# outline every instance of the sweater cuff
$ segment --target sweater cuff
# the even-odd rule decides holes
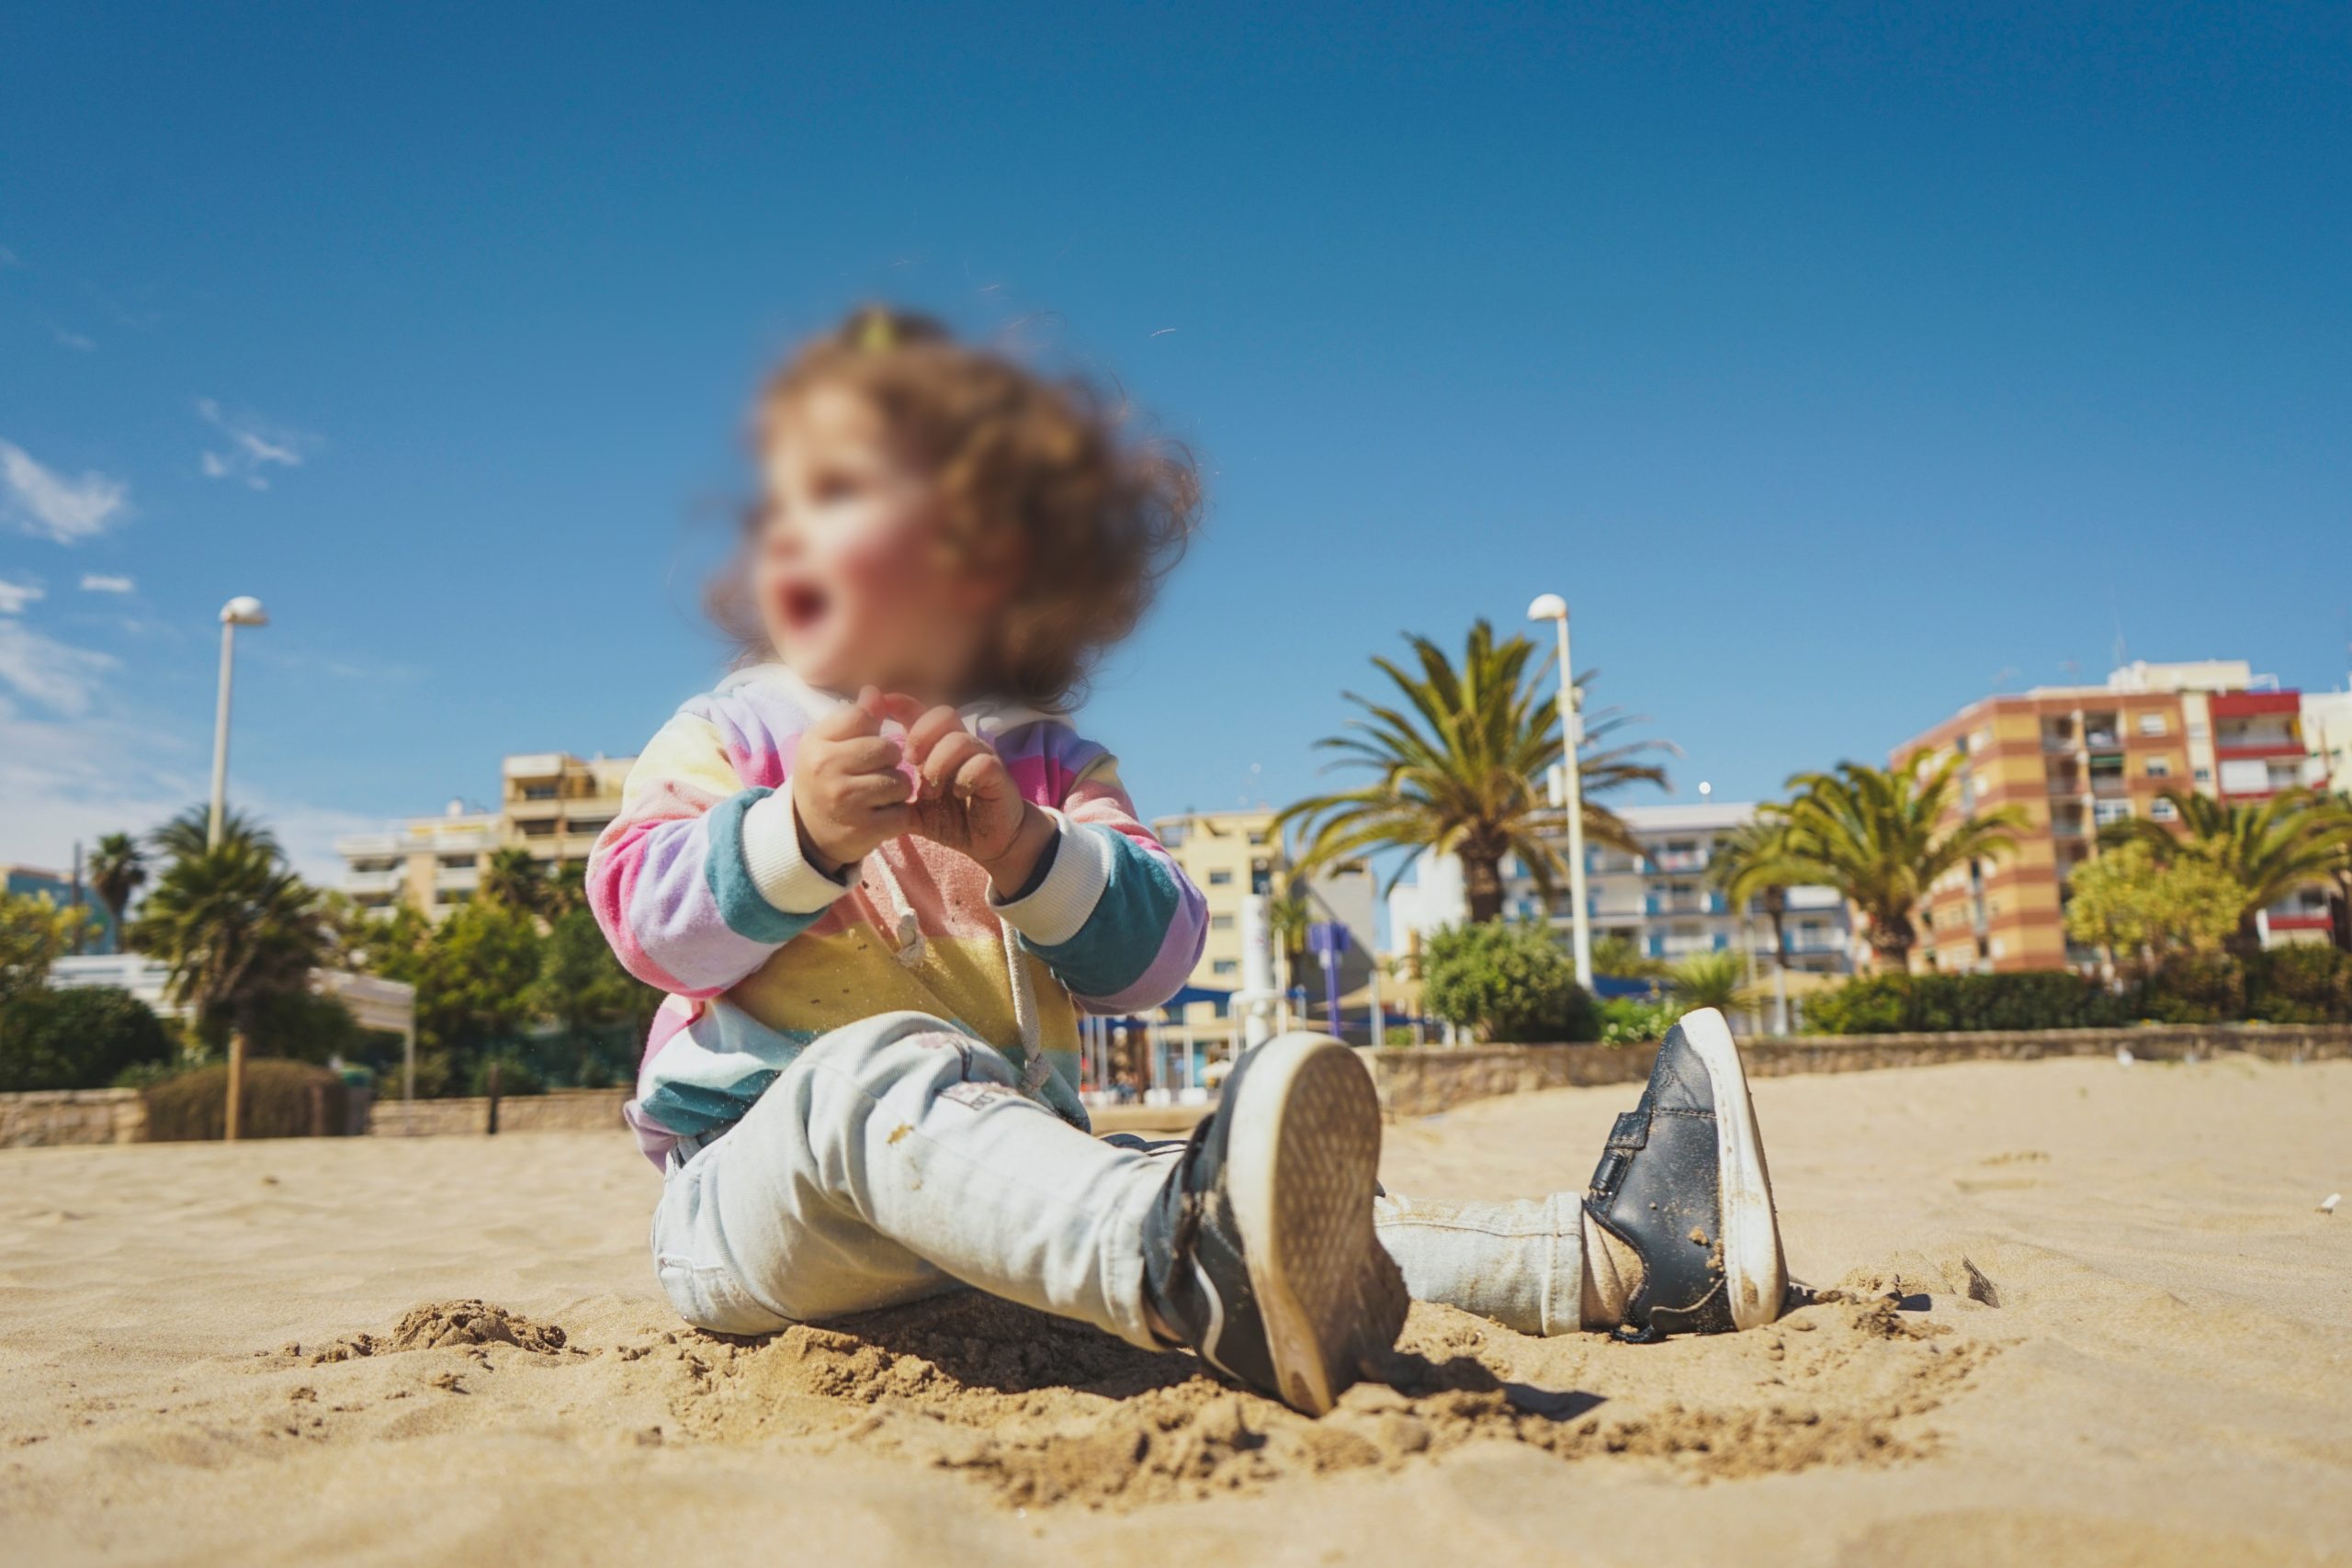
[[[1072,823],[1056,811],[1057,836],[1051,850],[1053,861],[1040,884],[1010,902],[989,899],[998,916],[1032,942],[1042,947],[1056,947],[1071,940],[1092,915],[1111,880],[1114,852],[1107,835]]]
[[[839,878],[826,874],[806,858],[789,790],[778,790],[753,803],[742,816],[740,840],[746,870],[755,889],[770,906],[786,914],[812,915],[822,911],[857,883],[857,863],[844,866]]]

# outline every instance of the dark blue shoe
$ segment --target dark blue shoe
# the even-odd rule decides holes
[[[1243,1384],[1308,1415],[1321,1415],[1367,1371],[1375,1371],[1401,1330],[1409,1303],[1400,1272],[1374,1235],[1373,1215],[1380,1139],[1380,1112],[1370,1076],[1350,1049],[1326,1037],[1293,1032],[1245,1053],[1229,1077],[1217,1111],[1195,1131],[1145,1225],[1146,1289],[1153,1308],[1207,1363]]]
[[[1725,1332],[1767,1325],[1781,1314],[1788,1284],[1766,1162],[1737,1048],[1720,1011],[1707,1008],[1685,1015],[1666,1035],[1641,1101],[1615,1123],[1583,1206],[1598,1224],[1639,1254],[1645,1271],[1618,1330],[1622,1337],[1648,1340],[1672,1334]]]

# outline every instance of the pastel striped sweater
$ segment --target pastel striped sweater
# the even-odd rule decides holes
[[[966,856],[913,836],[890,841],[835,879],[804,859],[786,784],[798,736],[842,699],[812,690],[778,664],[744,671],[683,705],[644,750],[625,784],[621,812],[599,837],[586,873],[591,906],[621,962],[638,977],[671,994],[653,1022],[628,1119],[657,1165],[684,1139],[690,1150],[732,1125],[804,1046],[829,1030],[887,1011],[932,1013],[1023,1062],[1025,1084],[1067,1118],[1086,1124],[1073,1086],[1080,1010],[1119,1015],[1157,1007],[1179,989],[1197,961],[1205,928],[1204,901],[1136,815],[1110,754],[1054,715],[968,709],[967,725],[996,746],[1025,798],[1055,813],[1060,828],[1044,874],[1010,903],[993,898],[986,873]]]

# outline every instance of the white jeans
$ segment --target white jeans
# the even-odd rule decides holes
[[[846,1025],[809,1045],[728,1133],[670,1168],[653,1223],[653,1252],[663,1290],[687,1322],[711,1331],[754,1335],[915,1300],[961,1284],[1094,1325],[1140,1346],[1156,1346],[1143,1309],[1141,1224],[1168,1171],[1159,1154],[1180,1146],[1088,1136],[1017,1091],[1018,1069],[1001,1053],[928,1015],[900,1011]],[[1577,1329],[1582,1263],[1577,1201],[1563,1196],[1500,1204],[1442,1204],[1374,1199],[1378,1231],[1417,1298],[1456,1305],[1528,1333],[1551,1334]]]

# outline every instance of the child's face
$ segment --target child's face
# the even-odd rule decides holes
[[[782,411],[766,465],[769,518],[756,544],[753,581],[763,627],[782,661],[814,687],[849,694],[868,684],[938,703],[978,695],[972,687],[991,620],[1008,598],[1005,586],[959,567],[942,533],[939,500],[930,475],[910,465],[890,441],[883,417],[866,399],[846,389],[819,386]]]

